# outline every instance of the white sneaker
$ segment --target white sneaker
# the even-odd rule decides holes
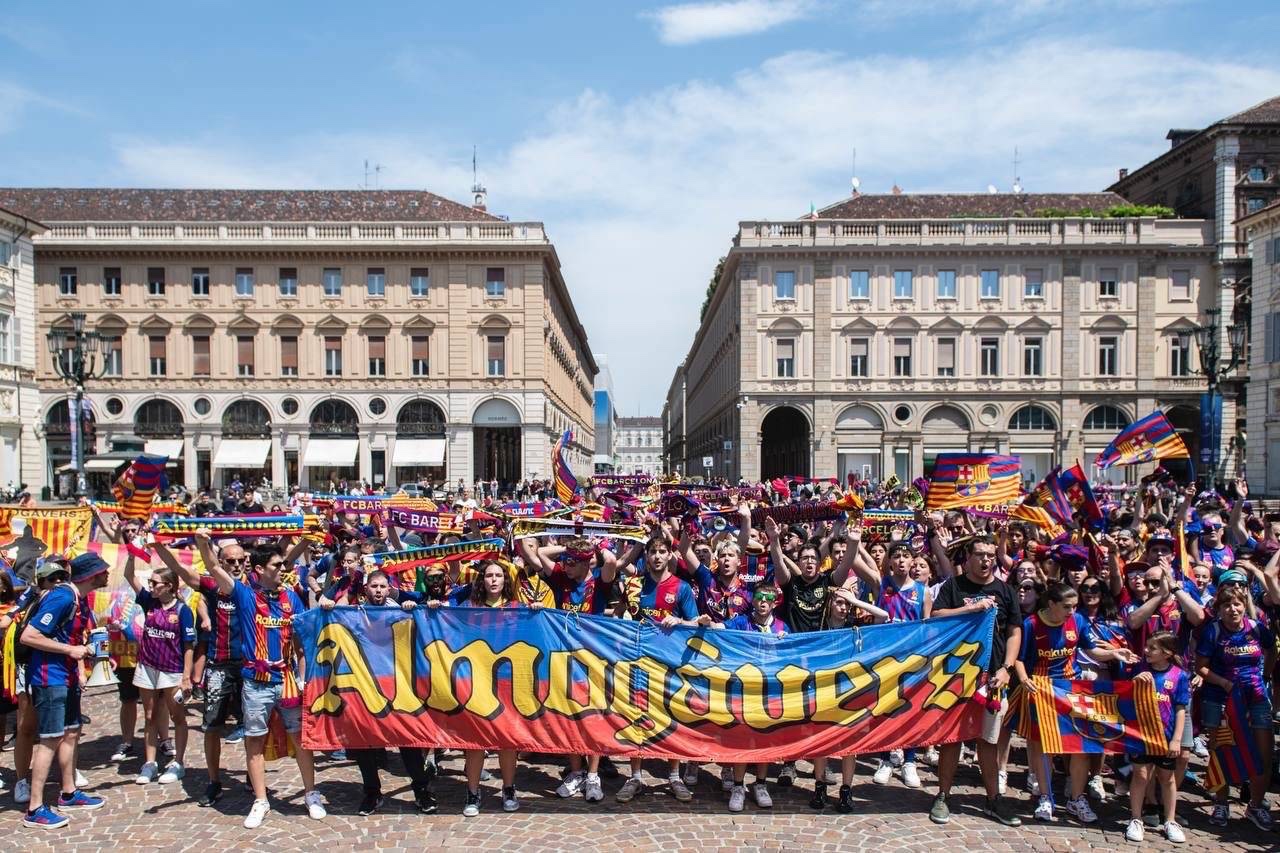
[[[691,787],[696,786],[698,781],[700,766],[694,762],[686,762],[684,766],[683,775],[683,780],[687,787]]]
[[[687,802],[692,800],[693,796],[691,792],[678,775],[673,775],[668,779],[669,786],[673,795],[678,802]]]
[[[893,773],[893,768],[890,762],[882,760],[879,764],[873,775],[873,782],[879,785],[883,785],[887,784]]]
[[[720,779],[722,791],[727,792],[731,792],[734,787],[733,770],[732,766],[726,766],[721,767],[720,774]]]
[[[733,785],[730,795],[728,805],[728,810],[733,813],[742,812],[744,808],[746,797],[745,785]]]
[[[15,803],[20,804],[27,804],[30,800],[30,782],[26,779],[20,779],[16,782],[13,795]]]
[[[1193,738],[1192,753],[1200,758],[1207,758],[1209,753],[1206,736],[1202,735]]]
[[[1037,820],[1045,822],[1055,822],[1056,820],[1053,811],[1053,805],[1048,797],[1041,796],[1032,816]]]
[[[1169,821],[1163,825],[1163,830],[1167,840],[1172,843],[1178,844],[1185,843],[1186,837],[1181,827],[1174,821]]]
[[[912,762],[904,762],[902,769],[902,776],[905,786],[909,788],[916,789],[921,787],[921,781],[918,775],[916,763]]]
[[[621,803],[625,803],[631,801],[643,788],[643,783],[638,777],[629,777],[615,795],[616,800]]]
[[[136,784],[144,785],[149,784],[155,781],[159,772],[156,762],[145,762],[139,773],[135,780]]]
[[[182,764],[176,761],[168,763],[163,773],[158,778],[159,783],[164,784],[169,784],[182,779],[185,771]]]
[[[1141,843],[1144,839],[1144,826],[1141,819],[1131,819],[1128,824],[1125,834],[1126,840],[1136,843]]]
[[[1028,770],[1027,779],[1027,792],[1033,797],[1038,797],[1040,794],[1038,779],[1034,771]]]
[[[599,775],[588,775],[585,782],[584,799],[588,802],[599,802],[603,800],[604,796]]]
[[[1008,774],[1006,770],[999,770],[997,780],[998,794],[1003,797],[1007,792],[1007,788]]]
[[[75,784],[78,789],[84,789],[89,787],[89,781],[78,768],[75,771]]]
[[[1094,775],[1088,780],[1086,788],[1089,795],[1100,802],[1106,801],[1106,793],[1101,775]]]
[[[903,766],[904,761],[904,752],[900,749],[896,749],[889,752],[889,763],[895,768]]]
[[[265,799],[261,800],[255,800],[248,815],[246,817],[243,824],[244,828],[249,829],[255,829],[261,826],[267,815],[271,810],[269,802]]]
[[[938,749],[934,746],[929,746],[925,753],[924,759],[925,763],[932,767],[937,767],[940,757]]]
[[[323,820],[328,814],[326,809],[323,804],[321,796],[318,791],[313,789],[305,794],[304,801],[310,817],[315,820]]]
[[[571,798],[576,796],[581,792],[586,780],[586,773],[583,771],[574,771],[567,775],[556,791],[557,796],[561,798]]]
[[[502,797],[503,810],[508,813],[517,811],[520,805],[514,786],[503,787],[501,795]]]
[[[1065,807],[1066,812],[1076,818],[1082,823],[1089,824],[1097,821],[1097,816],[1091,808],[1085,795],[1082,795],[1077,798],[1068,802]]]
[[[756,805],[760,808],[772,808],[773,801],[765,783],[758,781],[753,785],[753,794]]]

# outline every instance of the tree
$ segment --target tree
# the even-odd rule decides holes
[[[700,311],[700,321],[704,319],[721,277],[723,273],[727,256],[721,256],[718,262],[707,286],[704,299]]]

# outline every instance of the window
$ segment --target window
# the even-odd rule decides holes
[[[368,341],[368,372],[370,376],[385,376],[386,370],[386,339],[382,336],[369,336]]]
[[[1023,370],[1024,376],[1033,377],[1043,376],[1043,339],[1039,337],[1029,337],[1024,339],[1023,348],[1024,359]]]
[[[778,339],[775,345],[775,378],[795,378],[795,341],[791,339]]]
[[[149,339],[149,358],[150,376],[165,376],[167,371],[166,344],[166,337],[161,335],[151,335]]]
[[[956,274],[954,270],[939,270],[937,277],[937,299],[956,299]]]
[[[210,294],[210,277],[208,268],[193,268],[192,273],[192,295],[199,297],[208,297]]]
[[[235,280],[234,284],[236,297],[253,297],[255,282],[253,268],[237,268],[235,272]]]
[[[1189,270],[1173,270],[1171,274],[1170,299],[1175,300],[1191,300],[1191,278]]]
[[[988,377],[999,376],[999,339],[992,337],[982,337],[980,341],[980,375]]]
[[[1186,377],[1191,375],[1190,348],[1190,334],[1179,334],[1170,338],[1171,356],[1170,375],[1174,377]]]
[[[491,298],[502,298],[505,294],[505,268],[487,268],[486,273],[486,297]]]
[[[1098,286],[1098,294],[1100,298],[1118,298],[1118,272],[1116,268],[1101,268],[1099,275]]]
[[[1098,338],[1097,373],[1101,376],[1118,376],[1118,355],[1119,339],[1115,336],[1103,336]]]
[[[325,268],[322,273],[323,291],[324,298],[340,298],[342,290],[342,271],[338,268]]]
[[[237,366],[237,375],[243,377],[254,376],[254,336],[243,335],[236,338]]]
[[[942,377],[955,377],[955,356],[956,342],[954,337],[939,338],[937,342],[937,376]]]
[[[987,269],[980,272],[980,298],[985,299],[998,299],[1000,296],[1000,286],[998,270]]]
[[[77,295],[77,269],[74,267],[61,267],[59,274],[59,295],[68,297]]]
[[[411,371],[413,376],[429,376],[429,336],[411,336]]]
[[[911,338],[894,338],[894,375],[900,377],[911,377],[912,342]]]
[[[1043,269],[1026,269],[1024,277],[1024,298],[1043,298],[1044,294],[1043,285]]]
[[[1262,182],[1266,179],[1265,175],[1266,175],[1264,167],[1258,166],[1253,166],[1248,169],[1247,178],[1249,182]]]
[[[325,360],[325,376],[340,376],[342,372],[342,338],[338,336],[326,336],[324,340]]]
[[[1116,431],[1130,426],[1130,419],[1118,408],[1108,405],[1100,405],[1089,412],[1085,419],[1083,428],[1087,430],[1097,430]]]
[[[296,268],[280,268],[278,275],[278,292],[280,297],[290,298],[298,296],[298,285],[297,272]]]
[[[1246,211],[1251,214],[1260,210],[1265,206],[1265,199],[1259,198],[1248,198],[1246,202]]]
[[[1034,405],[1025,405],[1018,409],[1011,418],[1009,425],[1009,430],[1056,430],[1056,424],[1052,414],[1044,408]]]
[[[429,268],[413,268],[410,272],[409,285],[411,297],[423,298],[429,296],[430,278]]]
[[[103,357],[104,375],[114,377],[122,376],[122,338],[118,336],[104,336],[105,342],[105,351]]]
[[[894,299],[909,299],[913,298],[913,285],[912,272],[909,270],[896,270],[894,273]]]
[[[774,281],[775,299],[780,300],[795,300],[795,271],[788,271],[780,270],[774,272]]]
[[[487,376],[505,376],[505,337],[501,335],[491,335],[486,337],[486,348]]]
[[[104,296],[122,296],[121,273],[121,268],[105,268],[103,274],[103,292]]]
[[[869,272],[865,270],[854,270],[849,273],[849,296],[850,300],[867,300],[870,298],[869,287]]]
[[[855,338],[850,341],[851,362],[850,367],[850,376],[855,377],[867,377],[869,373],[869,338]]]
[[[209,376],[211,371],[210,339],[209,335],[197,335],[192,337],[193,351],[193,376]]]
[[[298,337],[291,335],[287,335],[280,338],[281,356],[281,376],[298,376]]]
[[[0,361],[7,362],[11,362],[10,353],[9,349],[11,340],[10,335],[10,315],[6,314],[0,314]]]
[[[163,268],[148,268],[147,274],[148,284],[148,292],[150,296],[164,296],[166,291],[165,273]],[[204,295],[207,295],[207,283],[206,290]]]
[[[368,268],[366,274],[366,287],[368,296],[381,298],[385,296],[385,268]]]

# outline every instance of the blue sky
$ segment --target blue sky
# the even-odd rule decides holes
[[[706,3],[551,2],[536,4],[224,2],[51,3],[10,8],[0,29],[0,183],[11,185],[358,188],[365,159],[382,164],[381,186],[425,188],[462,201],[468,197],[473,143],[494,212],[546,222],[593,347],[609,356],[621,415],[658,414],[674,367],[689,348],[707,278],[741,219],[794,217],[847,195],[854,147],[863,191],[980,191],[1011,186],[1013,147],[1020,148],[1022,186],[1029,191],[1101,190],[1121,166],[1134,167],[1165,148],[1168,127],[1201,126],[1280,92],[1280,56],[1262,35],[1280,32],[1280,3],[1236,2],[1227,14],[1196,0],[952,0],[947,4],[912,0],[729,0]]]

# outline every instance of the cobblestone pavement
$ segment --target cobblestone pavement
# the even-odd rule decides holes
[[[355,814],[361,791],[354,763],[320,761],[318,786],[331,812],[325,821],[310,820],[303,805],[296,765],[287,759],[268,766],[274,809],[261,829],[247,832],[241,825],[252,799],[245,781],[243,747],[223,746],[231,783],[225,798],[211,810],[194,805],[206,782],[200,734],[193,730],[186,777],[181,785],[134,785],[138,760],[117,766],[107,759],[117,744],[115,689],[96,691],[86,698],[85,709],[93,718],[79,762],[95,793],[108,798],[103,810],[71,815],[71,825],[60,833],[22,828],[20,810],[8,793],[0,795],[0,830],[3,849],[41,851],[314,850],[443,848],[498,851],[611,849],[646,850],[831,850],[886,849],[936,852],[941,849],[1058,851],[1126,848],[1123,830],[1128,808],[1113,800],[1099,807],[1100,823],[1088,829],[1064,818],[1052,825],[1031,823],[1029,795],[1012,789],[1022,784],[1022,771],[1011,773],[1011,799],[1027,824],[1021,829],[1004,829],[981,817],[977,772],[961,773],[952,797],[953,819],[945,827],[932,824],[927,815],[936,782],[930,769],[922,766],[923,790],[907,790],[897,779],[882,787],[871,783],[869,762],[860,762],[855,786],[856,814],[814,813],[808,806],[812,783],[804,780],[791,790],[772,786],[774,808],[765,812],[749,802],[745,812],[729,815],[714,765],[705,767],[692,804],[677,804],[656,777],[646,793],[625,806],[612,799],[622,778],[604,777],[607,800],[597,805],[558,799],[559,762],[537,758],[522,762],[517,780],[522,808],[513,815],[501,812],[497,781],[484,783],[486,798],[479,818],[462,818],[461,755],[449,752],[436,787],[441,813],[424,817],[413,812],[406,778],[384,771],[385,806],[375,817]],[[1184,790],[1178,813],[1189,838],[1181,850],[1280,850],[1280,833],[1262,833],[1244,819],[1238,802],[1227,829],[1210,828],[1204,792]],[[1143,849],[1178,849],[1149,829]],[[0,758],[5,780],[12,784],[12,752]],[[397,758],[388,763],[399,772]]]

